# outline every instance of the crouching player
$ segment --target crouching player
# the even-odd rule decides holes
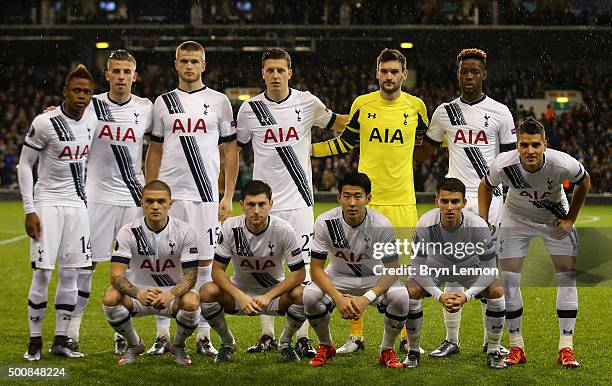
[[[225,318],[225,313],[253,316],[264,314],[273,316],[286,315],[285,325],[280,340],[279,350],[286,361],[296,362],[300,359],[292,344],[292,338],[306,320],[302,303],[303,288],[302,283],[305,277],[305,267],[297,237],[291,225],[278,217],[269,214],[272,207],[272,192],[269,185],[259,180],[251,180],[243,186],[240,204],[244,212],[241,216],[228,218],[221,227],[212,268],[212,282],[207,283],[200,288],[202,314],[220,337],[221,346],[215,359],[215,363],[231,362],[236,343]],[[227,276],[226,269],[232,260],[234,274],[231,279]],[[285,278],[284,264],[285,260],[291,273]]]
[[[410,310],[406,324],[410,349],[404,363],[405,367],[418,367],[420,358],[419,348],[422,317],[421,299],[426,296],[432,296],[442,304],[445,310],[451,313],[458,312],[463,304],[477,296],[487,299],[485,322],[487,330],[487,364],[493,368],[504,368],[505,364],[500,353],[500,343],[503,331],[505,312],[505,301],[502,287],[497,275],[496,261],[497,255],[493,239],[486,222],[476,214],[466,210],[465,185],[457,178],[444,178],[437,185],[435,203],[437,207],[424,214],[418,222],[413,241],[414,260],[412,265],[414,277],[410,279],[407,285],[410,296]],[[437,287],[443,283],[458,283],[468,289],[463,292],[452,292],[444,293]]]
[[[375,210],[366,208],[371,199],[371,183],[366,174],[353,172],[344,176],[338,183],[338,200],[341,206],[326,212],[319,216],[315,224],[315,233],[312,247],[311,274],[313,281],[304,288],[304,307],[307,317],[319,340],[317,353],[310,363],[311,366],[322,366],[336,354],[330,331],[330,312],[337,306],[342,318],[357,320],[363,313],[368,305],[376,305],[380,312],[384,312],[384,334],[380,349],[379,363],[383,366],[393,368],[404,368],[393,351],[393,347],[407,317],[409,300],[407,290],[394,276],[386,275],[383,268],[398,267],[398,256],[395,252],[391,255],[382,256],[382,262],[373,254],[375,244],[395,243],[393,228],[389,220]],[[328,267],[323,270],[329,253],[331,257]]]
[[[106,290],[103,300],[103,308],[109,324],[126,339],[128,345],[126,351],[119,361],[121,365],[134,363],[136,356],[144,352],[145,348],[144,344],[132,326],[131,318],[135,316],[158,315],[176,318],[177,326],[176,333],[171,350],[174,354],[176,362],[183,365],[191,365],[191,360],[185,350],[185,341],[195,330],[200,319],[199,296],[192,290],[196,282],[199,259],[197,232],[187,223],[168,216],[168,211],[172,203],[170,188],[163,181],[155,180],[144,185],[141,204],[145,216],[122,227],[117,236],[115,250],[112,254],[110,272],[111,287]]]

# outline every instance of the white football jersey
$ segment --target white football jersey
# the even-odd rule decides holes
[[[298,243],[297,236],[289,223],[273,215],[269,215],[269,223],[267,228],[258,234],[254,234],[247,228],[245,215],[228,218],[221,227],[215,252],[215,260],[226,265],[232,262],[234,272],[231,280],[235,285],[244,290],[253,290],[272,287],[280,283],[285,277],[285,269],[282,262],[286,261],[290,271],[295,271],[303,268],[305,264],[302,257],[302,250]]]
[[[129,271],[127,277],[134,285],[143,288],[168,287],[176,285],[183,275],[183,268],[197,268],[201,257],[198,248],[198,235],[194,228],[187,223],[169,216],[167,225],[159,231],[153,231],[145,224],[145,216],[136,220],[123,226],[117,234],[115,248],[112,254],[111,261],[129,265]]]
[[[544,153],[544,164],[538,171],[530,172],[523,168],[518,151],[506,152],[498,155],[491,165],[485,180],[490,187],[502,183],[509,187],[505,204],[505,214],[513,214],[530,220],[536,223],[549,224],[558,219],[564,219],[567,215],[569,208],[568,202],[562,186],[563,181],[567,179],[572,183],[578,183],[585,177],[586,173],[582,164],[568,154],[552,149],[546,149]]]
[[[220,164],[218,144],[235,140],[236,136],[235,130],[232,126],[233,118],[232,108],[228,99],[224,94],[205,87],[191,92],[176,89],[160,96],[155,101],[153,111],[153,125],[151,140],[163,143],[162,159],[158,178],[169,185],[174,199],[203,202],[219,202],[218,183]]]
[[[312,173],[310,159],[311,137],[311,128],[315,126],[329,128],[333,126],[336,115],[331,111],[315,96],[309,92],[290,89],[289,95],[284,100],[277,102],[268,99],[264,92],[243,103],[238,112],[236,124],[238,143],[242,147],[251,141],[254,154],[253,178],[264,181],[271,186],[275,210],[289,210],[313,206]]]
[[[379,259],[374,257],[374,249],[376,244],[385,243],[395,243],[393,226],[387,218],[371,208],[367,208],[366,217],[360,225],[353,227],[347,224],[344,219],[341,207],[337,207],[320,215],[315,222],[314,238],[311,248],[311,259],[326,260],[329,253],[330,261],[325,271],[346,276],[361,277],[375,276],[373,267],[399,259],[396,253],[383,256]]]
[[[111,100],[107,92],[93,97],[89,109],[93,109],[98,119],[98,124],[94,134],[87,165],[87,173],[86,190],[88,199],[92,202],[122,206],[139,206],[145,179],[142,170],[142,153],[144,134],[150,132],[152,117],[152,103],[147,99],[132,95],[126,103],[117,103]]]
[[[462,221],[460,226],[450,232],[441,224],[440,211],[437,207],[423,214],[417,224],[413,240],[414,244],[421,247],[415,250],[415,264],[424,264],[430,267],[444,267],[448,268],[454,265],[458,268],[476,266],[495,267],[497,255],[493,238],[486,222],[478,215],[466,210],[462,210]]]
[[[34,201],[35,205],[52,206],[67,206],[86,207],[85,176],[84,170],[97,121],[95,114],[87,108],[80,120],[76,120],[65,114],[63,106],[54,110],[38,115],[33,121],[25,140],[24,145],[39,151],[37,174],[38,178],[34,187]]]
[[[466,186],[466,194],[477,194],[479,184],[491,162],[500,152],[500,145],[510,145],[516,143],[516,132],[513,118],[507,106],[483,94],[480,99],[469,103],[457,98],[449,103],[445,103],[438,106],[433,115],[425,139],[438,148],[442,143],[445,136],[447,137],[449,153],[449,166],[447,177],[459,178]],[[495,188],[494,195],[501,196],[502,192],[499,186]]]

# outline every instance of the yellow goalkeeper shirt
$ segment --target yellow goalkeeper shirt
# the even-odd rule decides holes
[[[349,152],[355,145],[359,144],[360,152],[359,171],[368,175],[372,182],[372,205],[401,205],[416,204],[413,173],[413,153],[417,125],[428,125],[426,107],[421,99],[404,92],[396,100],[390,101],[381,98],[379,90],[356,98],[352,105],[348,125],[339,137],[313,145],[313,156],[318,157]]]

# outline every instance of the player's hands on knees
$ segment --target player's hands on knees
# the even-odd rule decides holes
[[[151,295],[150,290],[140,289],[139,289],[136,297],[138,301],[142,304],[146,306],[150,306],[153,300],[155,299],[156,295]]]
[[[338,309],[340,314],[343,319],[354,319],[358,317],[355,309],[353,305],[351,297],[347,296],[343,296],[335,301],[336,305]]]
[[[25,228],[27,235],[35,240],[39,239],[41,235],[41,226],[39,218],[37,214],[35,212],[26,214],[25,223]]]
[[[443,306],[445,310],[451,313],[457,312],[458,310],[455,305],[454,300],[456,293],[452,292],[451,293],[447,293],[445,292],[440,296],[439,301]]]
[[[355,319],[358,319],[365,310],[369,304],[371,302],[366,297],[362,296],[352,296],[351,299],[352,304],[357,315]]]
[[[156,298],[151,304],[151,305],[157,309],[160,309],[169,308],[172,301],[175,300],[175,296],[169,289],[168,291],[162,292],[158,294]]]
[[[258,296],[257,296],[253,298],[253,299],[258,306],[259,306],[261,310],[265,309],[270,303],[272,299],[266,294]]]
[[[573,227],[574,223],[571,219],[558,219],[553,222],[553,226],[556,228],[551,233],[551,237],[558,240],[565,238],[571,231]]]
[[[253,316],[257,315],[261,312],[261,308],[257,302],[253,298],[246,294],[242,294],[237,300],[240,308],[242,312],[246,315]]]

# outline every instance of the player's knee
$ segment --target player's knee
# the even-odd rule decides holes
[[[409,294],[409,298],[411,299],[418,300],[423,298],[425,290],[415,281],[411,283],[410,282],[407,289]]]
[[[492,286],[487,289],[487,294],[486,292],[485,298],[490,299],[496,299],[502,297],[504,294],[503,288],[500,286]]]
[[[103,298],[103,303],[105,306],[112,307],[120,305],[122,301],[123,295],[117,291],[114,287],[109,287],[105,292]]]
[[[304,286],[300,285],[290,291],[290,297],[292,304],[303,305],[303,292]]]
[[[187,311],[197,311],[200,305],[200,297],[194,292],[190,291],[183,295],[180,300],[180,309]]]
[[[202,286],[199,291],[200,302],[210,303],[218,300],[221,294],[221,290],[219,286],[213,282],[209,282]]]

